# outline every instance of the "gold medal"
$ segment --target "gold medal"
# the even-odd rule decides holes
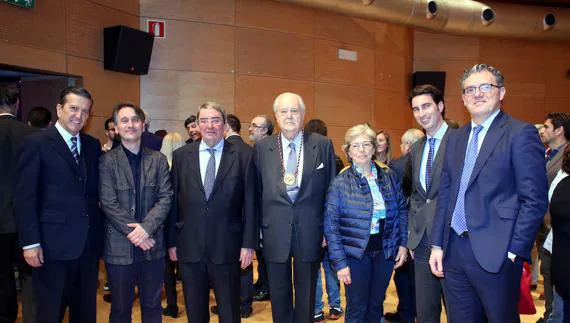
[[[284,176],[283,180],[285,184],[291,186],[295,184],[296,178],[294,174],[290,173],[286,173]]]

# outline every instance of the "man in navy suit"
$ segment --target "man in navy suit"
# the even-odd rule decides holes
[[[444,288],[449,319],[453,322],[474,322],[507,323],[520,321],[517,309],[522,268],[522,262],[530,260],[530,252],[535,236],[547,207],[547,183],[542,144],[534,127],[513,118],[502,111],[501,104],[506,92],[503,75],[497,68],[483,64],[477,64],[464,72],[461,81],[464,104],[471,115],[471,122],[454,132],[450,132],[441,177],[441,182],[431,240],[432,248],[429,263],[433,274],[439,277],[445,276]]]
[[[101,153],[100,143],[97,139],[80,132],[88,119],[93,102],[89,91],[78,87],[68,87],[62,91],[57,108],[58,119],[55,126],[27,137],[19,148],[13,200],[20,242],[26,262],[33,267],[33,284],[37,301],[37,321],[42,323],[61,322],[68,305],[70,310],[69,323],[96,323],[97,264],[102,250],[102,218],[99,205],[98,182],[98,160]]]

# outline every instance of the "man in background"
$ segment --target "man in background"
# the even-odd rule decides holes
[[[184,127],[185,127],[188,133],[189,139],[185,140],[187,144],[200,140],[201,136],[200,134],[200,130],[197,123],[196,122],[196,115],[192,115],[186,119],[184,123]]]
[[[0,249],[0,322],[12,323],[16,321],[18,310],[16,283],[14,273],[14,266],[18,268],[20,275],[30,272],[29,266],[24,261],[19,247],[13,201],[13,182],[17,179],[15,178],[17,159],[17,151],[23,143],[24,137],[32,134],[35,130],[18,121],[16,117],[19,104],[19,91],[15,88],[0,84],[0,192]],[[25,321],[29,322],[34,313],[33,304],[33,293],[31,287],[30,274],[26,274],[23,281],[23,317]]]
[[[41,129],[45,129],[52,125],[52,116],[49,110],[42,106],[38,106],[31,109],[28,114],[28,125],[35,128]]]
[[[114,143],[116,139],[120,139],[118,138],[113,118],[109,118],[104,122],[105,135],[107,139],[107,140],[102,146],[102,151],[105,152],[110,151],[113,147]]]

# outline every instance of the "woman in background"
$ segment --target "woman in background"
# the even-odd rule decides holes
[[[387,165],[391,162],[392,158],[392,152],[390,136],[386,131],[381,130],[376,133],[375,140],[376,147],[375,152],[375,160],[383,163]]]
[[[345,319],[346,323],[381,322],[383,315],[383,301],[394,268],[398,268],[405,262],[407,254],[407,205],[397,175],[385,165],[376,163],[372,160],[375,150],[375,133],[366,123],[350,128],[345,136],[344,148],[351,166],[339,174],[331,184],[327,197],[324,226],[330,260],[339,279],[346,287],[347,309]]]
[[[177,264],[166,257],[167,261],[165,269],[165,290],[167,301],[167,306],[163,310],[163,315],[177,318],[179,310],[177,304],[176,280]],[[172,167],[172,155],[175,150],[185,145],[185,143],[180,134],[175,132],[165,134],[160,151],[162,153],[167,157],[169,167]]]

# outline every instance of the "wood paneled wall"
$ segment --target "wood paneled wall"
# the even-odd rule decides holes
[[[37,1],[34,10],[24,9],[0,2],[0,63],[51,72],[64,73],[83,77],[83,85],[92,93],[95,102],[87,129],[88,132],[103,140],[103,122],[110,114],[113,104],[121,100],[140,102],[140,77],[103,70],[103,27],[121,24],[135,28],[139,26],[139,0],[131,0],[113,1],[109,0],[51,0],[47,1]],[[53,98],[55,106],[57,98]]]
[[[412,125],[412,117],[405,98],[409,89],[412,70],[413,33],[410,29],[361,19],[357,19],[306,8],[284,4],[269,0],[197,0],[193,1],[175,0],[140,0],[141,29],[145,27],[147,18],[158,18],[166,21],[166,39],[156,39],[149,75],[141,77],[141,105],[152,117],[151,130],[163,129],[185,133],[183,122],[189,115],[195,114],[199,104],[207,100],[219,101],[229,112],[236,114],[242,120],[242,135],[247,138],[247,125],[256,114],[266,114],[273,116],[272,105],[274,99],[280,92],[289,91],[296,92],[303,97],[307,107],[306,121],[312,118],[320,118],[327,123],[331,137],[339,154],[346,130],[352,125],[367,122],[378,128],[387,129],[396,139]],[[358,60],[354,62],[337,59],[339,48],[358,52]],[[399,139],[393,144],[398,147]]]
[[[446,71],[446,106],[447,116],[463,124],[471,120],[462,102],[459,79],[464,70],[479,62],[495,66],[503,72],[507,91],[503,108],[514,117],[533,123],[543,123],[547,113],[555,111],[570,112],[570,107],[567,103],[570,98],[570,79],[568,75],[570,68],[570,43],[506,39],[484,37],[458,36],[419,31],[414,31],[414,70],[423,70]]]

